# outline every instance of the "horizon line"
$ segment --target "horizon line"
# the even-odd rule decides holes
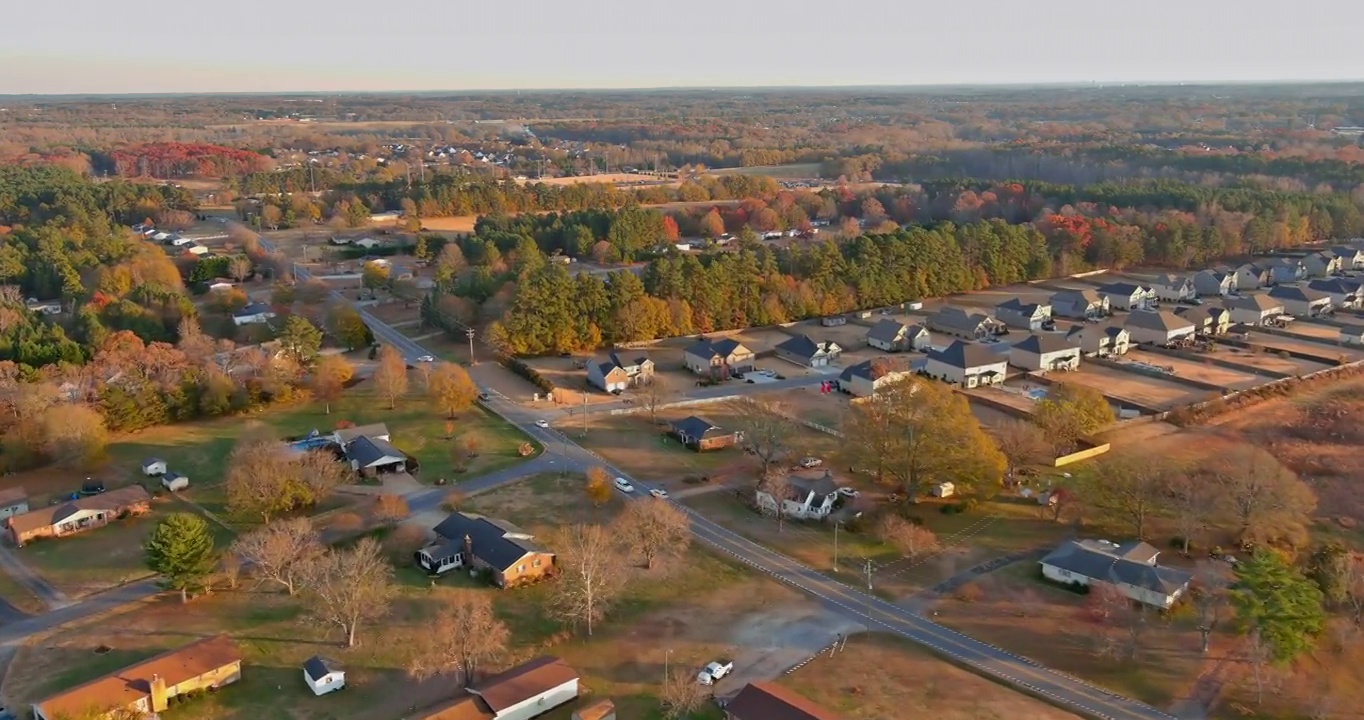
[[[695,91],[708,92],[764,91],[897,90],[947,89],[951,88],[992,90],[1033,88],[1044,89],[1104,89],[1116,87],[1175,88],[1180,87],[1330,85],[1364,84],[1364,77],[1350,79],[1335,79],[1181,80],[1106,80],[970,83],[954,82],[903,84],[745,85],[688,85],[621,87],[566,87],[455,89],[388,89],[240,91],[159,91],[109,92],[105,91],[34,93],[0,93],[0,99],[43,98],[149,98],[154,97],[299,96],[410,95],[451,94],[570,93]]]

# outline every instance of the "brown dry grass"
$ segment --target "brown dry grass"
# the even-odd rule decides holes
[[[924,716],[942,720],[978,720],[982,718],[1026,718],[1030,720],[1074,720],[1076,716],[978,676],[933,656],[919,647],[889,637],[857,635],[850,639],[842,652],[822,655],[801,669],[781,679],[780,683],[850,720],[881,720],[887,718]]]
[[[1131,350],[1126,357],[1129,360],[1150,363],[1154,365],[1174,368],[1176,376],[1235,389],[1244,389],[1265,383],[1265,379],[1249,372],[1241,372],[1210,364],[1197,362],[1171,356],[1137,350]]]
[[[449,217],[436,217],[422,218],[422,227],[427,230],[439,232],[472,233],[479,216],[453,216]]]
[[[1068,382],[1074,382],[1092,387],[1111,397],[1129,400],[1160,409],[1169,409],[1186,404],[1198,396],[1207,394],[1186,386],[1134,373],[1088,364],[1082,364],[1080,370],[1065,374],[1063,379]]]

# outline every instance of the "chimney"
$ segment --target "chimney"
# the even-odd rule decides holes
[[[149,685],[150,689],[151,709],[152,713],[159,713],[167,710],[169,697],[168,690],[164,679],[158,674],[153,674]]]
[[[463,550],[464,560],[463,564],[466,566],[471,566],[473,561],[472,546],[472,539],[470,535],[466,534],[463,541]]]

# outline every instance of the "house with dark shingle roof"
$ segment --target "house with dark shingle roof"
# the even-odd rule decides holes
[[[656,365],[647,356],[637,355],[628,360],[623,360],[617,352],[612,351],[603,359],[596,359],[587,364],[587,380],[590,385],[607,392],[615,392],[652,382]]]
[[[785,496],[782,500],[782,513],[784,517],[806,520],[822,520],[831,513],[838,495],[839,487],[827,469],[821,475],[813,477],[798,475],[793,475],[785,479],[782,489]],[[776,512],[776,499],[771,488],[764,485],[755,490],[755,501],[759,508],[770,513]]]
[[[1322,250],[1308,255],[1301,259],[1305,277],[1328,277],[1342,271],[1342,259],[1330,250]]]
[[[964,309],[953,307],[945,307],[927,318],[926,325],[930,330],[965,339],[979,339],[995,334],[1001,325],[998,321],[986,315],[978,313],[967,313]]]
[[[1012,297],[995,306],[995,317],[1006,326],[1031,331],[1041,330],[1052,322],[1052,306],[1044,303],[1026,303],[1017,297]]]
[[[687,447],[698,452],[719,449],[734,445],[742,439],[742,433],[735,431],[727,431],[697,416],[690,416],[670,423],[670,432]]]
[[[1227,333],[1231,325],[1230,314],[1225,308],[1208,305],[1183,307],[1174,310],[1177,315],[1194,324],[1196,333],[1202,335],[1221,335]]]
[[[1158,276],[1154,279],[1150,287],[1157,299],[1172,302],[1179,302],[1194,299],[1197,295],[1197,290],[1191,277],[1166,273]]]
[[[837,361],[842,352],[842,348],[837,344],[831,341],[816,341],[805,335],[797,335],[786,340],[776,346],[775,350],[777,357],[792,363],[806,367],[825,367]]]
[[[750,371],[754,368],[755,354],[741,343],[731,338],[709,339],[701,338],[684,350],[684,365],[695,374],[718,379],[725,379],[737,373],[742,374]]]
[[[1329,251],[1340,261],[1340,271],[1364,269],[1364,252],[1357,247],[1346,245],[1333,246]]]
[[[1193,322],[1168,311],[1135,311],[1129,314],[1125,326],[1133,342],[1138,344],[1147,343],[1164,346],[1173,344],[1183,339],[1193,337],[1196,333],[1196,327]]]
[[[1149,307],[1156,298],[1156,293],[1152,288],[1128,282],[1116,282],[1103,285],[1098,288],[1099,295],[1107,300],[1110,307],[1125,310],[1143,309]]]
[[[534,536],[507,522],[471,513],[453,512],[433,529],[439,540],[415,553],[416,563],[432,574],[442,574],[450,570],[465,567],[489,572],[496,586],[506,588],[534,581],[554,573],[556,555],[534,542]]]
[[[1223,304],[1230,314],[1232,323],[1256,326],[1263,325],[1270,320],[1284,314],[1284,304],[1262,293],[1236,295],[1226,298]]]
[[[1131,340],[1129,332],[1121,326],[1114,323],[1104,324],[1088,324],[1074,327],[1067,335],[1068,339],[1079,344],[1082,351],[1086,355],[1104,357],[1125,355],[1130,348]]]
[[[1070,289],[1059,291],[1051,296],[1050,302],[1054,316],[1078,319],[1098,318],[1109,314],[1111,309],[1108,298],[1100,295],[1097,291],[1090,289]]]
[[[986,346],[957,340],[943,350],[929,350],[924,374],[937,379],[971,388],[1004,382],[1007,375],[1008,356]]]
[[[1194,274],[1192,280],[1197,296],[1226,296],[1236,289],[1236,273],[1214,269],[1205,269]]]
[[[1254,263],[1248,263],[1239,267],[1234,271],[1236,288],[1240,291],[1256,290],[1271,284],[1272,280],[1271,273],[1267,267]]]
[[[1358,325],[1346,325],[1339,328],[1339,340],[1342,345],[1359,346],[1364,346],[1364,326]]]
[[[579,693],[579,673],[557,657],[541,657],[474,683],[451,699],[415,715],[407,715],[414,720],[525,720],[536,717],[576,699]]]
[[[912,372],[911,363],[902,358],[883,357],[861,362],[847,368],[840,374],[837,384],[839,390],[857,397],[872,397],[881,387],[909,376]]]
[[[387,472],[406,472],[407,456],[386,440],[377,437],[359,436],[345,445],[344,453],[353,470],[365,475],[371,475]]]
[[[1308,288],[1320,292],[1330,295],[1332,307],[1352,309],[1364,306],[1364,284],[1359,280],[1339,276],[1328,278],[1320,278],[1312,280],[1308,283]]]
[[[1168,609],[1187,591],[1191,578],[1190,573],[1157,565],[1158,549],[1144,542],[1134,541],[1119,545],[1103,540],[1066,541],[1040,561],[1043,576],[1056,582],[1088,586],[1097,583],[1108,583],[1133,600],[1162,609]]]
[[[1009,352],[1009,360],[1011,364],[1032,371],[1076,370],[1080,364],[1081,352],[1079,344],[1058,333],[1035,333],[1012,345]]]
[[[931,344],[931,336],[928,330],[920,325],[906,325],[888,318],[879,320],[867,333],[868,346],[887,352],[899,352],[908,350],[925,351]]]
[[[1286,285],[1276,285],[1268,291],[1267,295],[1275,301],[1281,303],[1286,313],[1295,317],[1313,317],[1324,313],[1330,309],[1332,304],[1330,294],[1300,284]]]
[[[773,682],[761,681],[748,683],[724,707],[726,720],[843,720],[840,716],[820,706],[801,695]]]

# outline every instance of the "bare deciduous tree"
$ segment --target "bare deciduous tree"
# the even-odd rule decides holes
[[[584,624],[590,637],[595,623],[604,617],[609,608],[626,586],[625,562],[618,543],[610,530],[600,525],[577,525],[560,529],[551,545],[557,552],[561,575],[555,586],[555,611],[568,622]]]
[[[1212,470],[1221,490],[1221,495],[1229,515],[1237,522],[1243,540],[1263,543],[1284,542],[1300,548],[1307,540],[1307,525],[1316,505],[1316,497],[1308,486],[1268,452],[1260,448],[1246,445],[1219,457],[1217,466]]]
[[[660,699],[664,707],[664,716],[670,720],[676,720],[687,717],[697,710],[705,700],[705,688],[688,673],[675,671],[666,676],[660,695]]]
[[[480,666],[498,660],[506,653],[511,634],[506,625],[495,616],[489,595],[468,591],[459,591],[441,599],[436,608],[433,620],[411,639],[412,656],[408,664],[408,673],[419,681],[443,674],[454,674],[461,686],[467,686]]]
[[[252,268],[252,264],[249,258],[244,255],[238,255],[230,259],[227,266],[228,275],[239,283],[244,281],[251,274]]]
[[[1096,581],[1091,583],[1087,604],[1091,616],[1102,629],[1094,634],[1096,654],[1120,657],[1133,662],[1138,656],[1149,618],[1144,604],[1136,603],[1115,586],[1109,583]]]
[[[397,401],[408,391],[408,377],[406,363],[401,353],[391,346],[383,346],[378,353],[378,363],[374,371],[373,378],[376,387],[383,398],[387,401],[390,410],[395,408]]]
[[[1216,509],[1221,505],[1219,485],[1208,478],[1183,470],[1170,473],[1165,479],[1162,503],[1173,521],[1181,541],[1183,555],[1188,556],[1193,542],[1215,518]]]
[[[360,623],[382,617],[386,614],[397,587],[392,584],[393,569],[381,552],[380,545],[371,538],[363,538],[351,549],[329,549],[306,566],[303,584],[312,601],[306,604],[309,611],[317,620],[338,626],[345,636],[345,647],[354,647]]]
[[[684,552],[690,539],[690,525],[686,514],[666,501],[658,498],[650,498],[640,501],[628,503],[623,513],[617,518],[612,527],[617,536],[629,551],[642,558],[647,569],[652,569],[657,559],[666,555],[678,556]]]
[[[1197,626],[1201,641],[1201,652],[1205,654],[1209,651],[1211,634],[1215,631],[1227,604],[1227,589],[1229,581],[1225,567],[1220,563],[1212,561],[1201,561],[1196,565],[1190,590]]]
[[[736,405],[740,411],[736,421],[737,429],[743,433],[744,442],[761,463],[760,479],[769,476],[774,465],[782,460],[791,450],[791,443],[796,432],[796,424],[786,416],[787,410],[781,403],[765,400],[748,399]]]
[[[219,571],[222,577],[227,582],[229,590],[236,590],[239,584],[242,567],[242,560],[240,554],[230,549],[223,553],[219,562]]]
[[[1125,524],[1140,539],[1145,539],[1150,517],[1158,512],[1164,500],[1168,478],[1179,470],[1165,458],[1132,451],[1111,453],[1082,473],[1077,484],[1081,502],[1102,518],[1113,522]]]
[[[939,546],[937,537],[931,530],[894,514],[886,514],[877,525],[877,536],[884,542],[894,547],[910,559],[915,559],[921,554],[937,550]]]
[[[239,557],[251,566],[251,573],[258,579],[279,584],[291,595],[296,594],[305,570],[323,551],[318,536],[306,517],[273,522],[239,537],[233,544],[228,554]]]
[[[1053,446],[1041,428],[1034,423],[1019,419],[1003,422],[991,433],[1000,451],[1007,461],[1005,475],[1006,481],[1013,482],[1019,469],[1049,461]]]
[[[649,414],[651,423],[657,423],[657,414],[658,410],[673,400],[676,392],[672,382],[665,376],[655,375],[640,389],[639,394],[646,410]]]
[[[758,492],[765,493],[771,500],[771,505],[768,509],[772,512],[777,522],[779,533],[784,529],[784,522],[789,513],[787,502],[794,491],[789,477],[784,471],[772,471],[761,482]]]
[[[406,518],[410,511],[407,503],[403,496],[385,493],[376,497],[374,502],[372,511],[375,518],[385,524],[391,526]]]

